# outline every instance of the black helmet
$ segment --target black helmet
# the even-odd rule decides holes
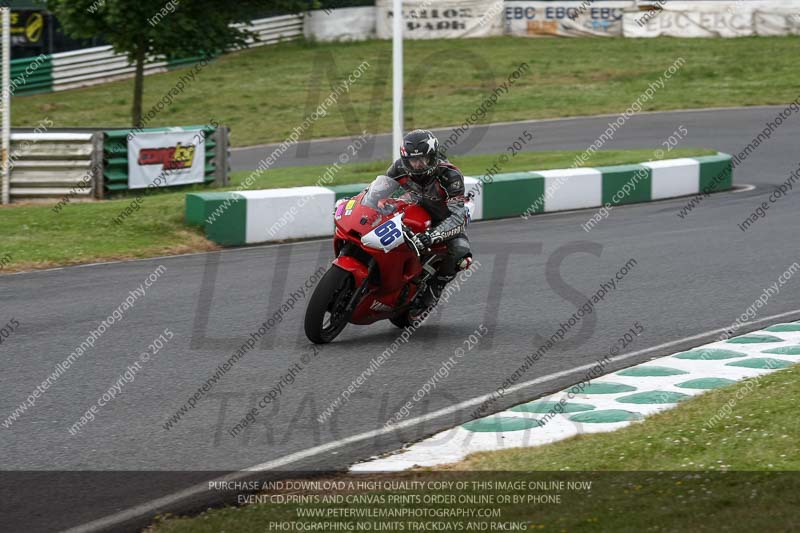
[[[434,170],[437,164],[438,154],[438,140],[430,131],[417,129],[406,134],[400,147],[400,153],[403,164],[408,173],[414,177],[420,177],[428,175]]]

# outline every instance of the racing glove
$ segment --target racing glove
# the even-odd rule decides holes
[[[432,239],[428,230],[420,233],[413,235],[412,239],[415,247],[419,250],[423,251],[428,250],[433,243]]]

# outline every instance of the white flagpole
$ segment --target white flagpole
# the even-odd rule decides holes
[[[11,97],[10,90],[10,7],[2,7],[2,93],[2,102],[0,108],[0,113],[2,113],[2,151],[0,163],[0,169],[2,176],[2,205],[9,204],[10,200],[10,170],[9,163],[10,141],[10,101]]]
[[[403,25],[402,0],[393,0],[393,136],[392,157],[394,158],[402,142],[403,134]]]

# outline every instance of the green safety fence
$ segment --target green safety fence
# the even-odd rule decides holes
[[[26,95],[51,92],[53,87],[53,65],[52,56],[48,55],[25,58],[12,59],[10,72],[11,82],[11,93],[14,95]]]
[[[209,54],[208,56],[200,55],[193,56],[189,57],[179,58],[167,58],[167,68],[171,70],[184,67],[195,64],[207,59],[213,59],[217,58],[220,54]]]
[[[53,64],[54,58],[51,54],[32,57],[11,59],[11,82],[13,95],[28,95],[52,92],[54,88]],[[172,58],[167,60],[167,68],[171,70],[196,64],[205,58],[201,55],[191,57],[181,58]]]
[[[128,136],[132,130],[127,129],[123,130],[104,130],[105,137],[104,148],[104,191],[111,194],[128,190]],[[216,127],[206,126],[187,126],[180,129],[187,131],[197,131],[201,130],[205,132],[205,176],[204,183],[208,184],[215,180],[217,143],[213,135],[216,131]],[[174,128],[151,128],[141,130],[141,132],[159,132],[174,131]]]

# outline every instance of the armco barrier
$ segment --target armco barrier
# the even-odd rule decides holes
[[[254,47],[275,44],[282,41],[297,39],[303,35],[303,15],[286,15],[255,20],[247,24],[238,24],[233,26],[238,27],[244,27],[259,37],[257,41],[251,38],[246,41],[247,47]]]
[[[12,201],[53,200],[65,197],[83,199],[102,198],[107,195],[128,190],[128,156],[127,137],[131,130],[97,130],[88,129],[57,129],[43,132],[23,129],[12,131],[9,158],[11,162],[10,194]],[[227,127],[189,126],[182,128],[145,129],[141,132],[164,131],[180,129],[205,132],[205,182],[223,186],[227,184],[230,167],[229,139],[230,131]]]
[[[133,77],[135,69],[124,54],[115,53],[110,45],[44,55],[41,59],[33,58],[12,59],[11,80],[19,78],[21,83],[12,94],[22,95],[65,90]],[[303,15],[287,15],[255,20],[247,24],[235,26],[246,28],[258,36],[258,40],[248,39],[247,47],[261,46],[299,38],[303,33]],[[173,59],[151,58],[145,63],[145,75],[164,72],[170,69],[198,62],[203,58],[198,55],[197,57]],[[27,68],[31,75],[24,76]],[[38,63],[32,71],[34,62]]]
[[[729,189],[733,183],[731,155],[719,153],[715,155],[648,162],[636,165],[564,169],[499,174],[482,184],[475,178],[465,177],[465,188],[473,197],[471,209],[471,220],[493,219],[538,213],[634,203]],[[203,226],[207,237],[218,244],[237,245],[332,235],[333,229],[332,213],[336,200],[358,194],[367,184],[354,184],[331,187],[304,187],[253,191],[186,194],[186,224]]]
[[[15,59],[11,59],[10,79],[11,77],[11,91],[12,95],[16,95],[35,94],[53,91],[52,64],[52,57],[47,55],[34,57]]]
[[[132,77],[135,72],[135,66],[131,64],[126,56],[114,52],[111,46],[97,47],[53,54],[52,59],[52,68],[53,90],[58,91],[64,90]],[[150,59],[145,65],[144,71],[145,75],[163,72],[167,72],[167,62],[163,60]]]
[[[102,163],[100,146],[102,142],[102,133],[12,133],[10,156],[12,163],[10,187],[10,195],[13,201],[48,199],[61,197],[71,192],[78,198],[92,199],[95,194],[102,172]]]

